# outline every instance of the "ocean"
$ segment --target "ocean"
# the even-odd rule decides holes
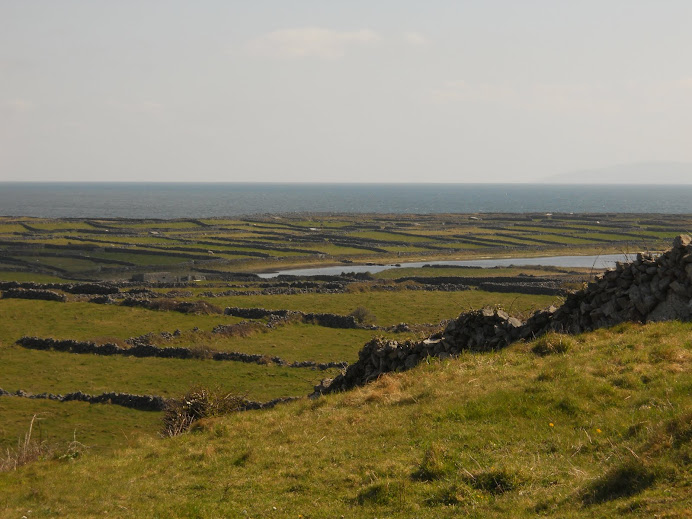
[[[643,185],[561,185],[515,184],[294,184],[260,183],[60,183],[0,182],[0,215],[54,218],[149,218],[153,219],[227,217],[275,213],[409,213],[420,214],[443,213],[541,212],[586,213],[655,213],[678,214],[692,213],[692,185],[673,186]]]

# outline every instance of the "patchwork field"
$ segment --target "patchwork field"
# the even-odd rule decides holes
[[[192,272],[221,277],[231,272],[259,272],[295,266],[375,261],[392,263],[420,259],[461,259],[479,256],[527,256],[545,254],[628,252],[660,249],[676,235],[692,228],[692,219],[682,215],[565,214],[389,215],[341,215],[322,214],[256,217],[234,220],[217,219],[161,221],[113,220],[101,219],[52,221],[33,218],[0,217],[0,279],[11,277],[7,272],[26,272],[75,280],[128,279],[136,273],[156,272],[162,269],[183,275]]]
[[[124,485],[138,464],[171,481],[184,474],[184,485],[134,486],[139,505],[115,511],[118,516],[163,515],[173,494],[183,516],[212,517],[229,510],[248,510],[251,516],[265,516],[274,508],[295,515],[322,517],[334,510],[345,516],[388,516],[411,507],[419,517],[440,517],[462,511],[482,517],[520,507],[520,516],[562,510],[579,517],[582,511],[560,505],[568,494],[588,490],[591,480],[628,463],[628,449],[639,459],[656,459],[654,481],[670,481],[670,496],[683,497],[677,472],[667,454],[652,454],[652,442],[690,413],[690,325],[629,326],[567,339],[570,353],[544,359],[530,353],[534,343],[521,343],[502,353],[465,355],[456,361],[432,361],[404,375],[386,376],[372,387],[311,402],[306,400],[202,423],[197,432],[177,439],[161,440],[163,411],[128,408],[118,404],[50,400],[51,395],[121,393],[173,399],[202,386],[260,403],[283,397],[305,397],[322,379],[337,376],[344,365],[356,362],[361,347],[375,336],[403,341],[431,336],[462,312],[492,306],[524,319],[540,309],[560,305],[566,293],[593,279],[598,272],[591,268],[523,267],[393,267],[375,274],[260,279],[258,272],[293,266],[375,263],[536,255],[652,251],[668,248],[671,237],[692,228],[692,218],[678,215],[318,215],[300,215],[232,220],[174,221],[0,219],[0,390],[0,451],[14,456],[28,433],[52,454],[15,472],[41,481],[40,497],[21,489],[21,476],[0,475],[1,517],[33,510],[33,517],[52,517],[76,510],[68,485],[52,478],[93,478],[94,466],[123,461],[113,495],[105,496],[96,479],[78,516],[101,515],[126,503]],[[34,347],[27,337],[62,340],[67,346]],[[208,471],[218,471],[235,483],[202,483]],[[340,486],[331,493],[314,479],[322,471]],[[600,501],[593,509],[608,515],[625,508]],[[255,502],[243,496],[256,483],[265,497]],[[668,499],[664,487],[653,485],[652,500]],[[507,478],[501,492],[482,478]],[[164,456],[173,461],[165,471],[150,461]],[[266,501],[273,484],[286,501]],[[626,506],[644,513],[651,508],[632,499]],[[269,457],[272,448],[279,449],[287,463]],[[145,494],[167,502],[159,506]]]

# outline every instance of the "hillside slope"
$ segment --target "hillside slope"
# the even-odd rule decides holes
[[[552,332],[533,342],[517,343],[499,352],[463,353],[456,359],[432,359],[405,373],[384,375],[365,387],[312,400],[304,400],[266,411],[242,413],[200,422],[191,432],[174,438],[132,440],[129,448],[108,456],[87,453],[81,457],[35,463],[0,475],[0,517],[340,517],[534,517],[538,514],[548,517],[689,517],[692,500],[692,323],[624,324],[571,337]]]

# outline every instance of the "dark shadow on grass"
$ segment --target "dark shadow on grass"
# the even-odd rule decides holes
[[[629,497],[639,493],[654,484],[657,475],[638,460],[631,460],[610,470],[605,474],[594,481],[586,488],[582,495],[582,501],[587,505],[602,503],[623,497]]]

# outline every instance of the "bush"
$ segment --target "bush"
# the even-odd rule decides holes
[[[248,401],[242,396],[198,386],[191,389],[182,397],[178,399],[172,399],[167,402],[164,411],[163,422],[164,424],[162,434],[166,436],[175,436],[188,430],[193,423],[200,419],[223,415],[242,410]]]
[[[355,319],[358,324],[366,325],[370,325],[376,323],[376,317],[373,312],[363,306],[359,306],[348,315],[351,316]]]

